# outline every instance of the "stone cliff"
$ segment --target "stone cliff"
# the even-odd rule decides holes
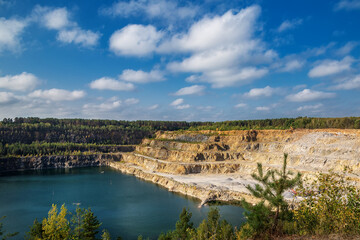
[[[134,153],[124,153],[122,162],[110,164],[124,172],[133,174],[141,178],[155,182],[171,190],[197,197],[205,201],[216,199],[225,201],[238,200],[242,197],[250,198],[245,185],[254,183],[250,175],[256,170],[256,163],[262,163],[265,169],[281,167],[284,153],[289,153],[288,164],[289,169],[300,172],[304,175],[311,178],[316,172],[341,171],[345,168],[352,169],[351,176],[355,183],[360,184],[360,130],[318,129],[314,130],[283,130],[233,131],[219,132],[211,131],[189,132],[158,132],[155,139],[144,139],[141,144],[137,146]],[[292,195],[288,192],[287,196],[290,200]]]
[[[76,155],[54,156],[44,156],[32,157],[6,158],[0,159],[0,172],[6,172],[23,170],[38,169],[63,168],[83,167],[102,166],[109,165],[109,161],[115,162],[121,160],[122,156],[121,154],[93,154],[89,155]]]

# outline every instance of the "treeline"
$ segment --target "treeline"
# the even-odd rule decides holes
[[[345,129],[360,129],[360,117],[329,118],[319,118],[301,117],[296,118],[284,118],[274,119],[252,120],[245,120],[229,121],[210,123],[204,123],[200,125],[192,126],[188,129],[193,131],[198,130],[217,130],[221,131],[232,130],[271,129],[295,129],[299,128],[310,129],[336,128]]]
[[[153,137],[156,131],[161,130],[179,130],[188,128],[203,123],[191,122],[153,121],[126,121],[104,120],[69,119],[61,119],[49,118],[45,119],[35,118],[14,118],[16,119],[5,118],[0,123],[0,141],[4,144],[21,143],[30,144],[33,142],[61,142],[84,143],[109,144],[118,144],[123,145],[136,144],[140,143],[143,138]]]
[[[140,143],[143,138],[147,138],[154,137],[155,132],[159,130],[167,131],[188,130],[239,130],[262,129],[279,129],[304,128],[308,129],[325,128],[360,129],[360,117],[330,118],[310,118],[306,117],[254,120],[246,120],[215,122],[196,122],[174,121],[127,121],[105,120],[69,119],[61,119],[49,118],[43,119],[30,117],[32,118],[16,118],[14,119],[6,118],[0,121],[0,143],[5,144],[12,144],[17,143],[30,144],[34,142],[63,143],[69,142],[74,143],[107,144],[128,145]]]
[[[134,150],[134,146],[110,145],[105,145],[77,143],[44,143],[34,142],[30,144],[17,143],[11,144],[4,144],[0,143],[0,157],[7,157],[30,156],[58,155],[73,155],[82,154],[101,153],[124,152],[129,152]]]

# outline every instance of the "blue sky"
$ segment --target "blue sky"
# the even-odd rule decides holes
[[[0,0],[0,118],[27,116],[68,118],[99,118],[104,119],[214,121],[307,116],[328,117],[360,116],[360,0],[300,1],[230,1],[218,0],[192,1],[158,0],[102,1],[90,0],[64,1]]]

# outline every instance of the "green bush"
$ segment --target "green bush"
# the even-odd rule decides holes
[[[300,234],[331,234],[335,233],[340,234],[360,234],[360,190],[351,184],[345,172],[341,174],[333,172],[328,174],[324,173],[318,173],[316,180],[306,185],[302,186],[301,191],[299,191],[299,195],[303,198],[295,212],[296,225]]]

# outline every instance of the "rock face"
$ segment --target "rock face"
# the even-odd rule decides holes
[[[164,186],[171,190],[200,198],[204,203],[210,199],[217,199],[225,201],[237,200],[243,197],[251,198],[245,186],[249,184],[254,184],[251,177],[251,173],[255,172],[257,163],[262,163],[265,169],[282,167],[284,153],[289,153],[288,168],[311,178],[318,172],[341,171],[345,168],[352,169],[352,178],[356,184],[360,184],[360,130],[317,129],[319,130],[281,130],[239,131],[216,132],[212,131],[190,132],[158,132],[155,139],[144,139],[141,144],[137,146],[134,153],[123,153],[123,162],[110,164],[122,171]],[[190,190],[196,187],[196,191]]]
[[[32,157],[10,158],[0,159],[0,172],[24,170],[35,169],[63,168],[83,167],[98,166],[103,166],[107,165],[111,161],[120,161],[122,156],[119,154],[94,154],[92,155],[79,155],[71,156],[73,155],[63,156],[50,156]]]

